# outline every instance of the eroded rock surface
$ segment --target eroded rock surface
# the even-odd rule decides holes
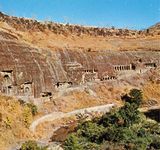
[[[75,51],[68,49],[62,49],[58,48],[54,51],[47,48],[40,48],[33,45],[28,44],[22,40],[20,40],[21,36],[16,34],[16,35],[11,32],[14,29],[7,29],[2,26],[0,33],[0,88],[1,92],[8,95],[12,95],[19,96],[23,98],[51,98],[56,91],[70,87],[84,84],[88,82],[99,82],[112,80],[116,80],[120,78],[120,74],[125,71],[126,74],[141,73],[145,72],[146,70],[155,69],[159,66],[160,60],[160,49],[152,50],[145,49],[138,51],[129,51],[103,50],[95,51],[92,49],[80,49]],[[22,31],[24,28],[23,32],[31,30],[39,32],[38,27],[43,25],[34,20],[12,17],[2,14],[0,14],[0,18],[1,22],[6,23],[18,31]],[[93,32],[97,36],[102,34],[105,36],[103,32],[106,32],[107,29],[95,28],[90,27],[90,28],[85,27],[65,25],[55,24],[52,23],[52,28],[50,29],[49,24],[43,24],[44,29],[47,26],[51,31],[54,26],[56,31],[61,32],[61,28],[68,31],[72,33],[72,31],[78,33],[83,31],[84,33]],[[16,24],[18,26],[16,29]],[[135,31],[136,33],[139,31]]]
[[[132,70],[139,71],[139,73],[148,67],[149,68],[154,68],[159,65],[160,52],[153,51],[129,52],[104,51],[93,53],[95,52],[78,51],[74,51],[76,52],[66,50],[60,51],[51,52],[49,57],[44,54],[46,53],[42,54],[36,49],[26,45],[23,45],[14,41],[1,40],[0,51],[0,55],[1,87],[1,91],[8,94],[19,95],[27,95],[37,97],[39,97],[46,92],[52,92],[59,88],[72,86],[86,83],[91,81],[110,80],[115,80],[118,78],[117,73],[122,71],[127,70],[128,72]]]

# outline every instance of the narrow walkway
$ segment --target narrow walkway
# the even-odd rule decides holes
[[[92,107],[81,109],[76,110],[71,112],[66,113],[60,112],[54,112],[50,114],[49,114],[37,119],[38,120],[33,121],[29,129],[34,133],[36,131],[36,127],[40,124],[46,122],[55,121],[53,120],[59,119],[66,118],[76,115],[80,114],[84,115],[83,114],[95,112],[104,113],[110,112],[110,110],[116,105],[114,104],[106,104],[108,105],[104,105]]]

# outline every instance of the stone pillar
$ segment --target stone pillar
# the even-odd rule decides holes
[[[132,64],[130,64],[129,69],[130,70],[132,70]]]

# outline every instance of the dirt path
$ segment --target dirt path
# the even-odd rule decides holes
[[[36,127],[40,124],[46,122],[55,121],[53,120],[59,119],[66,118],[76,115],[81,114],[85,114],[94,112],[105,113],[110,112],[110,110],[116,105],[114,104],[106,104],[108,105],[104,105],[92,107],[81,109],[76,110],[71,112],[66,113],[60,112],[54,112],[50,114],[48,114],[42,117],[37,119],[38,120],[33,121],[29,129],[34,133],[36,131]]]

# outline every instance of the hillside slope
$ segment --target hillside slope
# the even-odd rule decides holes
[[[160,43],[159,24],[142,31],[124,29],[89,27],[68,24],[64,25],[51,22],[39,22],[35,20],[8,16],[0,12],[0,93],[16,97],[27,101],[31,100],[39,106],[39,115],[43,115],[54,111],[69,112],[77,109],[94,106],[102,105],[110,103],[122,104],[121,98],[121,94],[125,93],[132,88],[143,88],[146,102],[149,98],[149,100],[159,101],[160,97],[158,93],[159,85],[159,78],[160,72],[158,69],[160,65]],[[25,126],[24,115],[25,108],[19,104],[18,100],[11,97],[0,96],[0,114],[2,114],[1,125],[1,130],[0,145],[8,147],[14,143],[14,139],[17,140],[31,138],[33,137]],[[32,116],[28,116],[32,121]]]
[[[23,141],[27,139],[32,137],[33,139],[32,135],[29,130],[28,127],[32,121],[33,119],[33,117],[30,109],[27,105],[23,105],[16,99],[11,97],[3,96],[5,95],[0,95],[0,150],[5,150],[12,145],[13,146],[18,141]]]
[[[105,28],[91,27],[75,25],[65,24],[59,24],[51,22],[39,22],[36,20],[21,18],[14,17],[8,16],[0,12],[0,29],[14,36],[19,40],[41,48],[46,48],[52,50],[61,49],[78,50],[80,49],[97,51],[95,50],[154,50],[160,50],[160,46],[159,42],[160,38],[160,32],[158,28],[158,24],[148,29],[142,31],[140,30],[119,29],[111,28]]]

